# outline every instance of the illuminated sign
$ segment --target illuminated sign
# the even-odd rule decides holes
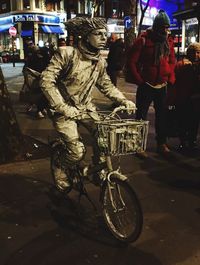
[[[37,15],[31,14],[25,14],[21,15],[17,15],[13,16],[13,20],[16,24],[16,22],[33,21],[38,21]]]
[[[0,18],[0,25],[7,24],[12,24],[13,23],[13,19],[12,16],[8,16],[6,17]]]
[[[30,14],[18,14],[13,16],[13,22],[15,23],[19,22],[32,21],[36,22],[51,23],[58,23],[56,24],[60,23],[60,18],[55,16],[41,15],[37,14],[33,14],[29,13]]]
[[[9,29],[9,34],[12,36],[16,36],[17,32],[17,29],[15,27],[11,26]]]
[[[154,18],[160,9],[163,9],[167,13],[170,18],[171,24],[170,28],[174,28],[178,26],[177,24],[177,20],[175,20],[172,16],[172,14],[178,10],[184,3],[184,0],[179,0],[178,3],[178,5],[176,1],[166,1],[150,0],[149,5],[145,13],[145,15],[143,21],[143,25],[151,26],[153,23]],[[146,6],[147,2],[147,0],[141,0],[143,8]],[[139,19],[141,15],[140,4],[138,4],[138,11]]]
[[[124,19],[124,25],[126,29],[128,29],[132,27],[132,21],[130,17],[131,16],[125,16]]]
[[[186,23],[187,26],[192,25],[198,24],[198,19],[196,18],[190,18],[192,19],[188,19],[187,18]]]

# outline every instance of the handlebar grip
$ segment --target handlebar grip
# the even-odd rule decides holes
[[[118,112],[123,110],[127,111],[130,110],[134,111],[138,108],[128,108],[122,105],[118,107],[117,107],[113,110],[109,116],[113,117],[111,116],[113,116]]]

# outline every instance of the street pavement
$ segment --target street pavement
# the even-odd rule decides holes
[[[121,162],[122,169],[128,176],[140,200],[143,209],[144,219],[143,231],[139,239],[134,243],[126,247],[119,245],[112,237],[106,229],[100,217],[96,216],[91,206],[85,199],[80,200],[82,205],[78,205],[77,195],[74,191],[66,201],[56,199],[52,190],[52,182],[49,167],[49,157],[32,160],[31,157],[26,161],[5,164],[0,166],[0,265],[32,265],[55,264],[62,265],[70,263],[72,265],[98,264],[109,265],[200,265],[200,153],[182,154],[177,152],[178,139],[169,139],[169,143],[173,152],[171,156],[167,158],[160,157],[155,151],[156,147],[154,136],[153,119],[154,115],[152,106],[149,114],[150,126],[147,149],[150,158],[141,160],[134,156],[122,157]],[[32,115],[27,115],[23,104],[18,101],[19,94],[23,81],[22,71],[23,63],[17,63],[14,68],[11,63],[1,65],[11,97],[19,125],[23,133],[35,139],[36,143],[48,144],[48,140],[56,136],[49,118],[37,119]],[[136,87],[126,82],[122,77],[119,81],[119,87],[129,99],[135,100]],[[112,103],[95,90],[94,95],[95,103],[104,108]],[[88,189],[91,196],[97,202],[98,189],[88,184]],[[82,130],[83,135],[86,136],[86,142],[90,155],[90,138],[86,132]]]

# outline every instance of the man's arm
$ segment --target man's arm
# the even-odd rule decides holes
[[[58,49],[55,54],[52,58],[47,68],[42,72],[41,77],[40,86],[50,105],[55,111],[60,113],[67,117],[69,117],[78,114],[78,110],[77,109],[77,113],[73,113],[76,112],[76,108],[69,106],[64,100],[57,86],[57,80],[59,79],[61,71],[69,65],[70,59],[69,53],[72,53],[72,50],[68,51],[69,49],[73,49],[72,47],[68,47],[65,49]]]
[[[144,82],[138,69],[138,65],[140,58],[143,46],[144,46],[144,37],[140,37],[136,39],[130,51],[128,61],[129,59],[128,66],[129,67],[130,67],[132,75],[133,75],[133,79],[135,80],[135,84],[138,85],[143,84]]]

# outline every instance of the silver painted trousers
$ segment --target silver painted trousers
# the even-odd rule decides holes
[[[97,144],[97,139],[96,134],[97,132],[96,127],[94,122],[96,119],[96,121],[100,119],[98,113],[96,112],[92,112],[88,115],[84,115],[78,120],[67,119],[67,121],[64,116],[60,114],[55,114],[52,119],[53,120],[53,124],[56,130],[59,134],[62,140],[64,140],[65,144],[65,148],[64,153],[63,151],[65,157],[64,158],[65,161],[69,166],[74,164],[82,160],[86,152],[86,149],[82,140],[78,129],[80,125],[84,126],[87,130],[91,136],[93,151],[93,163],[96,164],[105,161],[105,157],[100,154],[100,151]]]

